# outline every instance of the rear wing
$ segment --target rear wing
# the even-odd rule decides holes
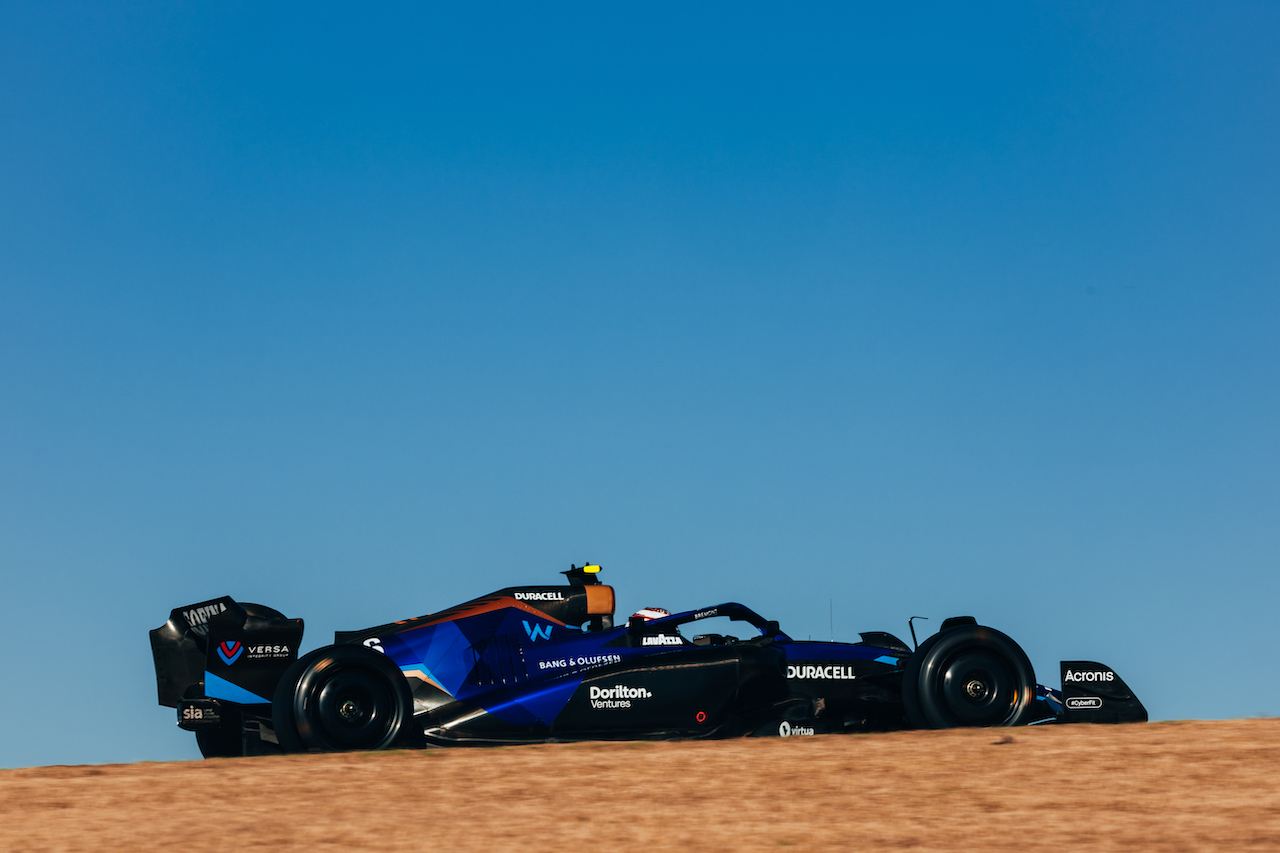
[[[274,609],[260,605],[237,602],[228,596],[173,609],[167,622],[150,632],[159,705],[177,708],[182,699],[212,698],[243,704],[269,704],[275,687],[287,667],[297,658],[304,628],[303,619],[290,619]]]

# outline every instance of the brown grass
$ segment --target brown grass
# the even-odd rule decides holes
[[[0,771],[0,849],[7,851],[260,850],[368,851],[485,850],[537,851],[653,849],[682,851],[804,849],[974,851],[1148,851],[1280,850],[1280,719],[1115,726],[1073,726],[711,742],[563,744],[510,748],[231,759],[163,764],[42,767]]]

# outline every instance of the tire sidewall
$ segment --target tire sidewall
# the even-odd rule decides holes
[[[286,753],[290,753],[303,751],[302,743],[299,737],[293,712],[293,700],[300,677],[310,663],[328,649],[318,649],[296,660],[288,667],[278,683],[272,697],[272,721],[274,732],[281,750]]]
[[[948,663],[967,651],[978,650],[997,656],[1008,666],[1016,682],[1017,698],[1004,716],[985,725],[992,726],[1011,726],[1020,724],[1034,698],[1035,684],[1034,670],[1026,654],[1015,641],[1001,632],[985,626],[967,625],[946,630],[927,639],[909,659],[903,673],[903,702],[908,722],[915,728],[950,728],[968,725],[950,712],[941,696],[940,682]]]
[[[286,670],[273,695],[272,712],[274,728],[281,747],[285,752],[314,751],[324,752],[391,748],[408,741],[413,721],[412,695],[407,682],[399,668],[382,653],[357,645],[336,645],[314,650],[296,661]],[[337,675],[356,670],[371,674],[390,690],[393,700],[385,726],[380,736],[366,744],[356,746],[344,745],[329,737],[316,720],[315,701],[322,688]]]

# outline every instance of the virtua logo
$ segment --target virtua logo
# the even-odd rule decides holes
[[[642,645],[647,646],[678,646],[683,645],[683,641],[679,636],[675,635],[658,634],[658,635],[645,636],[642,640]]]
[[[787,721],[782,721],[779,726],[778,732],[780,737],[801,736],[812,736],[816,733],[814,728],[791,724]]]
[[[553,626],[549,624],[544,625],[536,623],[532,624],[525,620],[521,621],[530,640],[536,642],[540,639],[545,640],[549,640],[551,636]]]

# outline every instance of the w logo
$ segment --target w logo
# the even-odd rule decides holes
[[[523,626],[531,641],[537,642],[540,639],[549,640],[552,632],[552,625],[543,625],[535,623],[531,625],[528,621],[522,620]]]
[[[217,651],[219,656],[224,663],[228,665],[234,664],[242,655],[244,648],[241,642],[237,641],[225,641],[219,644]]]

